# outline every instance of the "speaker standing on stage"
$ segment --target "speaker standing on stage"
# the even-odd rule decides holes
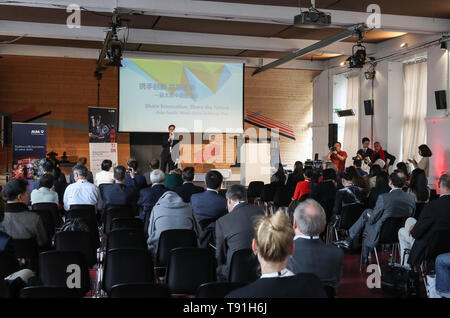
[[[168,171],[172,171],[175,167],[175,163],[172,159],[172,152],[173,148],[178,141],[173,139],[175,139],[175,125],[171,124],[168,128],[169,133],[164,134],[162,144],[163,149],[161,155],[161,170],[166,173],[166,166],[168,163]]]

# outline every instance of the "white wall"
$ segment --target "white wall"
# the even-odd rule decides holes
[[[312,128],[313,150],[313,155],[318,152],[319,158],[324,159],[328,153],[328,124],[332,122],[332,104],[332,86],[329,85],[330,79],[330,74],[329,70],[325,70],[313,79],[313,123]]]
[[[449,98],[449,83],[450,79],[449,68],[449,51],[441,50],[438,46],[428,47],[427,54],[428,61],[427,70],[427,143],[433,153],[430,162],[430,168],[429,183],[437,186],[437,180],[443,172],[450,172],[450,119],[448,116],[448,108],[450,107]],[[438,90],[447,90],[447,110],[437,110],[434,91]]]
[[[338,124],[338,133],[337,140],[342,143],[344,138],[345,118],[347,117],[338,117],[334,110],[338,109],[342,110],[346,109],[347,98],[348,78],[343,74],[333,75],[332,81],[333,79],[333,96],[332,94],[333,102],[333,110],[332,114],[333,122]],[[345,150],[345,145],[343,145],[343,149]]]

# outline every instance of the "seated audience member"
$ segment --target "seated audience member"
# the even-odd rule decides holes
[[[358,172],[361,176],[365,176],[369,174],[361,168],[362,166],[362,160],[354,160],[353,163],[353,165]]]
[[[370,139],[366,137],[365,136],[362,140],[362,148],[358,150],[357,155],[357,156],[359,160],[363,160],[368,157],[370,159],[373,153],[373,150],[369,147],[370,145]]]
[[[389,186],[389,174],[385,171],[380,171],[376,177],[375,175],[376,181],[375,187],[373,187],[370,191],[368,199],[367,207],[373,209],[380,194],[387,193],[392,189]]]
[[[350,166],[346,168],[346,171],[351,175],[352,179],[352,183],[356,186],[361,188],[365,191],[368,192],[369,190],[369,183],[367,179],[362,177],[354,166]]]
[[[311,273],[316,275],[324,285],[332,286],[336,291],[342,276],[344,255],[342,250],[333,245],[324,243],[318,236],[325,230],[326,222],[326,218],[325,213],[321,205],[313,199],[308,199],[300,203],[295,210],[293,226],[295,232],[294,243],[294,253],[289,259],[287,266],[294,274],[303,273]]]
[[[86,157],[80,157],[77,162],[77,165],[75,166],[82,166],[86,167],[87,160]],[[86,180],[91,183],[94,183],[93,175],[91,171],[90,171],[86,168],[87,173]],[[76,182],[75,177],[74,179],[74,174],[73,169],[69,177],[69,183],[71,184]]]
[[[332,222],[334,222],[339,218],[342,213],[343,209],[350,205],[359,204],[364,204],[365,197],[365,193],[363,189],[353,184],[353,178],[350,173],[348,167],[342,174],[342,182],[344,187],[336,192],[336,197],[333,209],[332,218]]]
[[[100,192],[97,186],[87,180],[88,172],[87,168],[83,165],[76,165],[72,170],[73,176],[76,183],[69,184],[65,191],[63,200],[64,204],[64,210],[69,211],[71,205],[91,205],[96,206],[97,210],[101,210],[103,205],[101,197]]]
[[[32,190],[40,188],[39,187],[39,180],[43,175],[48,174],[53,175],[55,171],[55,168],[53,164],[50,160],[46,159],[43,159],[39,162],[38,167],[38,179],[33,180]]]
[[[220,280],[227,280],[229,267],[233,253],[241,249],[251,248],[251,240],[253,236],[253,222],[255,217],[259,215],[264,215],[263,207],[249,205],[246,203],[247,197],[246,189],[241,185],[233,185],[226,191],[226,202],[229,213],[217,219],[215,232],[216,234],[216,243],[217,273]]]
[[[98,187],[101,184],[112,184],[114,181],[114,174],[111,170],[112,166],[112,161],[108,159],[106,159],[102,161],[101,167],[102,171],[98,172],[95,179],[96,179],[95,183]]]
[[[303,181],[304,181],[303,165],[301,161],[296,161],[294,165],[294,171],[290,174],[289,174],[286,185],[288,187],[289,191],[289,196],[292,198],[295,192],[295,188],[298,182]]]
[[[168,189],[164,186],[165,174],[161,170],[157,169],[151,172],[151,179],[152,185],[149,187],[140,190],[139,194],[139,198],[137,204],[141,209],[140,217],[144,218],[146,214],[151,212],[153,207],[159,199]]]
[[[151,184],[151,181],[150,176],[152,171],[158,169],[159,169],[160,163],[161,162],[157,159],[153,159],[149,162],[148,167],[149,165],[149,171],[148,171],[143,174],[146,180],[148,186],[152,185]]]
[[[428,186],[428,181],[426,176],[425,171],[419,168],[415,168],[411,174],[411,178],[407,192],[415,196],[417,203],[425,203],[429,201],[430,194],[430,190]]]
[[[430,149],[426,144],[423,144],[418,147],[418,153],[422,158],[418,163],[416,160],[412,159],[413,160],[409,159],[407,160],[412,163],[415,169],[419,168],[425,171],[426,176],[428,179],[429,173],[429,159],[432,155],[432,153]]]
[[[369,184],[370,188],[372,188],[376,186],[376,180],[377,175],[381,173],[383,171],[379,165],[377,164],[373,164],[370,169],[369,175],[368,176],[369,180]]]
[[[408,261],[408,255],[405,256],[405,265],[409,260],[409,264],[413,266],[418,265],[426,258],[425,252],[430,240],[439,228],[450,228],[450,174],[443,174],[439,180],[440,199],[430,201],[430,202],[425,205],[417,221],[413,218],[408,218],[405,224],[405,227],[399,230],[399,239],[402,257],[405,249],[411,249]]]
[[[296,275],[286,268],[289,257],[294,251],[294,231],[290,225],[286,216],[283,212],[280,211],[273,215],[261,217],[254,226],[254,237],[251,243],[252,249],[256,254],[261,267],[261,277],[255,281],[241,288],[235,290],[228,294],[225,298],[326,298],[325,290],[318,277],[310,273],[300,273]]]
[[[145,177],[138,173],[138,162],[132,158],[127,159],[127,165],[128,169],[127,170],[127,174],[125,182],[125,186],[131,186],[135,187],[139,190],[144,188],[148,186],[146,182]],[[133,169],[134,173],[134,179],[136,180],[132,180],[130,174]]]
[[[39,180],[39,187],[31,192],[31,204],[44,203],[54,203],[59,206],[58,194],[54,190],[54,176],[50,174],[44,174]]]
[[[281,163],[279,163],[278,169],[271,177],[270,182],[273,183],[279,183],[284,185],[286,182],[286,176],[284,170],[284,169]]]
[[[323,180],[317,186],[312,189],[311,198],[315,200],[320,203],[320,204],[324,209],[326,213],[327,223],[331,217],[336,195],[337,190],[336,175],[335,171],[332,169],[325,169],[322,174],[323,176]]]
[[[349,230],[349,235],[347,239],[343,241],[337,241],[336,244],[345,248],[351,247],[353,240],[361,236],[363,237],[362,250],[363,265],[368,265],[368,258],[369,250],[377,245],[381,228],[385,220],[390,217],[407,217],[412,215],[415,209],[415,201],[413,196],[401,190],[406,181],[405,178],[400,177],[397,173],[392,173],[389,178],[389,186],[393,189],[388,193],[379,195],[374,209],[366,209],[355,223]]]
[[[310,190],[310,185],[311,179],[313,172],[313,168],[307,165],[304,169],[304,181],[301,181],[297,183],[294,193],[293,200],[300,200],[302,196],[306,195],[304,194],[309,194]]]
[[[166,178],[165,183],[166,188],[172,191],[173,191],[178,187],[182,185],[182,171],[179,169],[177,168],[170,171],[169,174],[166,174]]]
[[[63,206],[63,198],[65,190],[66,189],[68,185],[66,179],[65,181],[65,176],[61,175],[61,170],[57,167],[55,168],[54,177],[54,189],[58,196],[59,204],[59,205]]]
[[[206,187],[208,188],[204,192],[191,195],[191,205],[196,215],[196,217],[199,222],[205,219],[216,219],[227,214],[227,200],[222,196],[219,193],[223,179],[223,177],[220,172],[213,170],[207,173],[205,179]]]
[[[126,177],[126,170],[124,166],[118,165],[120,166],[115,167],[113,172],[115,183],[106,185],[103,189],[103,199],[104,207],[124,207],[126,206],[135,209],[137,198],[137,188],[133,186],[126,187],[124,184]],[[132,169],[130,176],[132,180],[135,180],[134,175],[134,170]]]
[[[194,230],[198,236],[199,231],[197,222],[193,211],[190,205],[182,200],[182,198],[172,191],[168,191],[163,194],[154,207],[151,214],[148,229],[148,248],[155,257],[157,249],[159,238],[163,231],[174,229],[185,229]]]
[[[398,164],[397,162],[396,169],[403,172],[407,177],[408,183],[410,180],[410,176],[409,172],[408,167],[405,162],[399,162]]]
[[[14,239],[29,239],[35,237],[38,245],[42,248],[46,249],[50,244],[49,238],[47,236],[43,221],[37,213],[33,213],[29,211],[27,205],[29,201],[28,182],[23,179],[12,179],[5,185],[4,192],[7,202],[5,206],[5,210],[3,220],[1,226],[4,232]]]
[[[182,197],[183,201],[188,203],[191,201],[191,197],[193,194],[200,193],[205,191],[203,187],[195,186],[193,183],[195,172],[194,167],[187,167],[183,169],[182,175],[183,183],[182,185],[175,188],[175,192]]]

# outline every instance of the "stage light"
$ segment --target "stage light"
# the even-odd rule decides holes
[[[440,49],[441,47],[441,50],[447,50],[447,42],[443,41],[441,43]]]

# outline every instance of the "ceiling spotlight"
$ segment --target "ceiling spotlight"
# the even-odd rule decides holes
[[[441,50],[447,50],[447,42],[443,41],[441,43],[440,49],[441,47]]]
[[[409,45],[405,42],[404,42],[402,43],[401,43],[400,47],[403,48],[407,47]]]
[[[340,64],[341,67],[345,66],[345,61],[342,61]]]

